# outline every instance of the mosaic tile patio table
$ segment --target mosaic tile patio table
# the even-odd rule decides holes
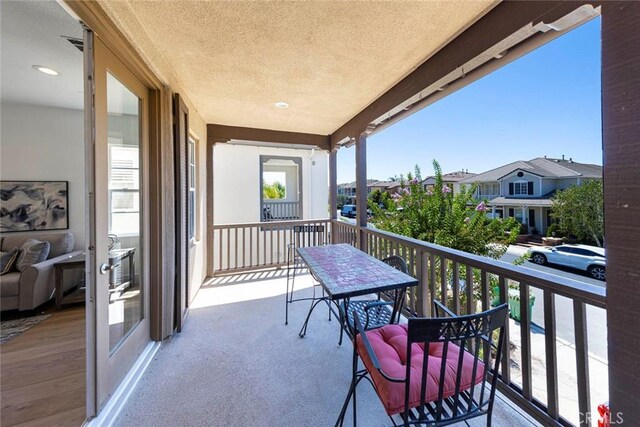
[[[332,244],[330,245],[297,248],[298,253],[313,274],[319,281],[327,295],[325,302],[329,304],[333,303],[339,308],[339,301],[343,300],[347,308],[350,298],[358,296],[373,294],[380,292],[418,285],[417,279],[406,274],[348,244]],[[300,332],[302,338],[306,333],[306,328],[311,314],[316,305],[322,301],[316,301],[310,308],[309,313]],[[343,330],[352,336],[341,309],[337,313]],[[394,312],[400,308],[394,307]]]

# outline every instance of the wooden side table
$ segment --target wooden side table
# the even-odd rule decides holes
[[[85,291],[84,287],[77,290],[66,296],[64,296],[63,280],[64,270],[83,268],[85,267],[86,258],[84,253],[69,258],[54,264],[55,274],[55,304],[57,309],[61,309],[63,304],[68,304],[80,302],[85,302]]]

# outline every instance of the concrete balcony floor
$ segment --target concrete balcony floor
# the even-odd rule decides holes
[[[286,282],[286,270],[272,270],[264,272],[216,277],[201,288],[193,304],[184,330],[163,345],[115,422],[119,426],[241,426],[248,425],[271,426],[330,426],[334,425],[350,384],[352,345],[347,339],[338,347],[339,332],[337,319],[328,322],[328,310],[323,305],[314,311],[304,340],[297,336],[309,308],[308,301],[290,304],[289,326],[284,324],[284,297]],[[363,382],[358,389],[358,423],[363,426],[383,426],[391,424],[371,386]],[[502,396],[497,396],[492,425],[513,427],[538,425]],[[299,295],[310,295],[312,283],[310,275],[297,276],[296,287]],[[485,417],[469,421],[470,426],[486,425]],[[345,424],[351,425],[350,409]]]

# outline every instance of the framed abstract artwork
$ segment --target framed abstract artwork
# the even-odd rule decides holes
[[[4,233],[13,232],[69,229],[68,209],[68,181],[0,181],[0,232]]]

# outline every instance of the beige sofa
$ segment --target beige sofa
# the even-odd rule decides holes
[[[66,232],[64,233],[42,233],[23,235],[7,235],[0,237],[0,250],[6,252],[14,248],[20,248],[26,240],[35,239],[42,241],[48,241],[50,245],[50,251],[47,259],[40,263],[32,265],[22,272],[15,270],[0,277],[0,310],[32,310],[54,297],[55,283],[54,264],[68,258],[82,253],[82,251],[73,251],[74,245],[74,238],[72,233]]]

